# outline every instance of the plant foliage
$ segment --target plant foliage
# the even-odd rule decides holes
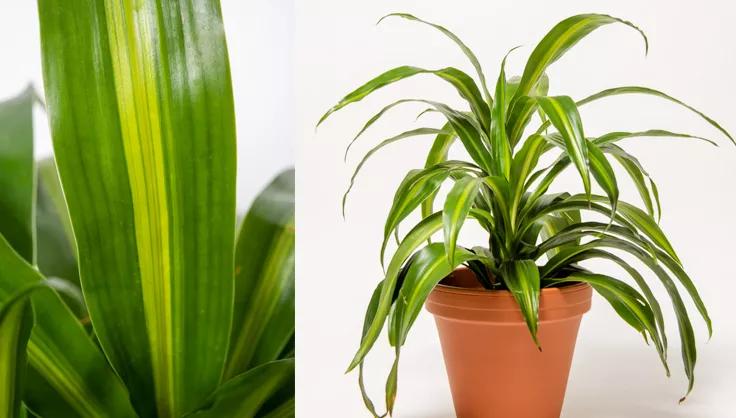
[[[435,135],[424,168],[410,170],[397,188],[386,222],[380,261],[393,234],[399,237],[398,227],[410,214],[421,210],[422,220],[401,237],[368,307],[361,344],[348,370],[360,369],[360,385],[367,408],[379,417],[363,386],[363,363],[385,326],[397,356],[386,385],[387,414],[391,414],[396,393],[397,362],[408,331],[431,289],[457,266],[467,265],[487,289],[506,289],[515,297],[536,345],[540,288],[575,282],[589,283],[647,342],[651,340],[668,374],[665,326],[660,302],[654,297],[647,278],[626,260],[630,258],[645,264],[667,291],[676,315],[685,372],[689,380],[688,394],[693,387],[696,350],[693,328],[682,294],[683,288],[712,333],[711,322],[706,307],[668,239],[658,225],[660,209],[657,187],[638,159],[622,148],[623,139],[646,137],[666,137],[712,141],[699,136],[657,129],[635,132],[612,132],[592,137],[586,134],[578,108],[592,102],[618,95],[641,94],[664,99],[697,114],[733,142],[731,135],[713,119],[675,98],[657,90],[636,85],[606,89],[577,101],[565,95],[548,96],[549,80],[545,71],[574,45],[596,29],[609,24],[622,24],[641,34],[647,52],[648,40],[641,30],[629,22],[608,15],[586,14],[570,17],[555,25],[531,52],[521,77],[507,77],[504,57],[495,86],[487,80],[476,56],[460,39],[445,28],[404,13],[387,15],[425,24],[440,31],[458,45],[475,70],[474,77],[454,67],[433,70],[404,66],[388,70],[347,95],[321,118],[320,124],[332,113],[392,83],[423,73],[435,76],[455,88],[468,107],[462,110],[427,99],[403,99],[387,105],[366,123],[350,145],[390,109],[405,104],[422,104],[445,119],[443,127],[412,129],[379,143],[360,161],[348,189],[369,157],[389,144],[417,135]],[[457,244],[459,232],[470,218],[488,233],[487,247],[464,248]],[[578,172],[584,193],[549,193],[551,184],[568,166]],[[619,164],[640,193],[644,210],[619,199],[619,181],[612,166]],[[578,263],[592,259],[608,260],[618,266],[636,285],[584,269]],[[466,160],[448,160],[448,149],[458,141],[470,157]],[[449,182],[450,190],[435,212],[434,202],[440,188]],[[428,243],[438,231],[443,231],[443,243]],[[543,165],[543,157],[554,158],[551,164]],[[604,193],[595,195],[593,185]]]
[[[46,99],[56,159],[34,162],[32,108],[38,101],[31,88],[16,98],[0,104],[0,316],[0,414],[4,417],[216,417],[285,417],[294,416],[294,171],[283,172],[258,196],[237,231],[235,197],[235,121],[230,73],[219,0],[76,1],[38,0]]]

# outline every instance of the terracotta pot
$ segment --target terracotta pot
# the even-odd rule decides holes
[[[588,284],[576,284],[558,288],[542,289],[540,301],[540,319],[538,335],[542,352],[534,344],[517,304],[508,291],[489,291],[483,289],[468,269],[458,269],[432,291],[425,306],[434,315],[439,333],[457,418],[559,418],[561,411],[579,326],[583,314],[590,309],[592,290]]]

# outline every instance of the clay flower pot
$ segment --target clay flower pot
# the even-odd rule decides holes
[[[482,288],[468,269],[458,269],[430,293],[426,306],[435,317],[443,351],[457,418],[559,418],[561,411],[579,326],[583,314],[589,310],[591,305],[592,288],[586,284],[578,284],[557,288],[542,289],[540,301],[540,318],[538,336],[542,349],[541,353],[533,342],[518,306],[509,291],[489,291]]]

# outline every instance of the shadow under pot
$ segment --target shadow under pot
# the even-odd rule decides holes
[[[591,308],[592,288],[586,284],[575,284],[562,287],[541,289],[538,337],[542,351],[535,345],[516,301],[508,290],[484,290],[470,270],[463,268],[457,270],[437,285],[428,298],[426,308],[434,315],[441,343],[457,418],[560,418],[570,368],[582,315]]]

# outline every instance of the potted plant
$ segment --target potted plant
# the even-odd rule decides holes
[[[258,417],[281,418],[294,417],[294,171],[289,169],[277,177],[256,199],[237,229],[236,224],[236,131],[229,63],[219,0],[143,0],[131,2],[39,0],[39,7],[45,95],[55,153],[55,162],[34,163],[32,109],[40,101],[31,90],[0,104],[0,387],[0,416],[4,418],[139,417]]]
[[[407,130],[376,145],[358,164],[345,197],[366,160],[387,145],[416,135],[435,135],[423,168],[410,170],[398,186],[384,227],[381,262],[392,234],[399,242],[368,305],[360,346],[347,370],[359,369],[359,384],[368,411],[380,417],[366,392],[362,377],[365,358],[385,327],[396,356],[386,384],[386,413],[392,413],[397,387],[398,364],[402,346],[423,304],[436,318],[457,417],[549,418],[559,417],[581,316],[589,309],[592,290],[602,295],[622,318],[655,347],[668,374],[667,342],[661,304],[654,296],[648,278],[629,263],[629,257],[644,264],[667,291],[676,315],[689,394],[693,386],[696,348],[692,324],[679,286],[684,289],[712,333],[707,308],[658,222],[660,208],[657,187],[639,161],[622,147],[623,140],[641,137],[669,137],[713,142],[703,137],[658,129],[636,132],[612,132],[591,137],[584,130],[578,107],[612,96],[630,94],[650,95],[675,103],[698,115],[734,142],[730,134],[716,122],[690,106],[658,90],[634,85],[607,89],[579,100],[548,94],[547,68],[579,41],[599,27],[620,23],[639,32],[648,50],[646,35],[630,22],[602,14],[582,14],[565,19],[552,28],[530,54],[521,77],[506,77],[504,57],[495,86],[487,81],[477,57],[458,37],[444,27],[401,13],[388,15],[429,25],[457,43],[476,71],[475,78],[454,67],[433,70],[409,66],[392,68],[347,95],[321,118],[320,123],[333,113],[394,82],[420,74],[430,74],[453,86],[468,105],[462,110],[428,99],[404,99],[385,106],[363,126],[350,145],[391,108],[405,104],[419,104],[444,117],[444,126]],[[580,173],[582,193],[550,193],[549,186],[568,166]],[[639,192],[644,209],[621,200],[613,165],[618,163]],[[488,239],[482,246],[459,246],[458,233],[471,219],[486,231]],[[625,275],[615,278],[585,269],[580,263],[590,259],[605,259],[621,267]],[[416,211],[421,211],[421,221],[401,237],[397,226]],[[458,141],[468,159],[448,160],[448,149]],[[435,201],[442,184],[451,184],[435,211]],[[431,241],[442,230],[443,240]],[[604,194],[593,193],[594,183]],[[551,157],[551,165],[541,163]]]

